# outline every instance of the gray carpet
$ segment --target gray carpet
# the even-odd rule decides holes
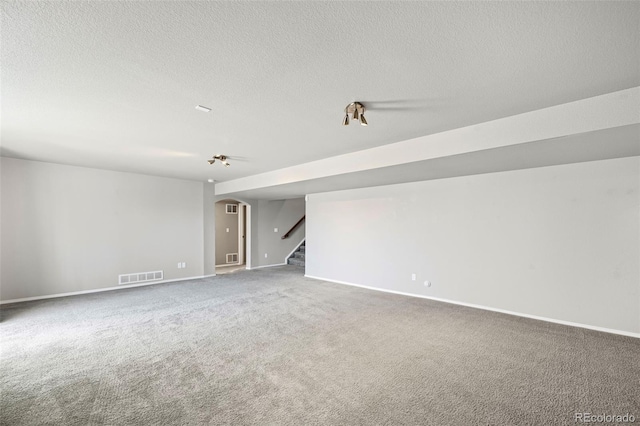
[[[242,424],[321,425],[526,425],[574,424],[575,412],[598,414],[633,414],[640,423],[640,340],[409,297],[394,295],[303,278],[301,268],[287,266],[236,273],[198,280],[4,306],[2,310],[0,368],[2,425],[157,425]]]

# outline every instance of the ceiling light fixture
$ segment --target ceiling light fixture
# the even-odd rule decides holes
[[[194,108],[197,110],[205,112],[210,112],[211,110],[212,109],[201,105],[198,105]]]
[[[364,105],[358,102],[352,102],[345,107],[345,115],[342,124],[345,125],[349,125],[349,114],[353,115],[352,116],[353,120],[358,121],[359,119],[361,126],[367,126],[368,123],[364,116],[365,109]]]
[[[227,160],[228,158],[227,156],[218,154],[212,157],[212,159],[209,159],[208,162],[210,165],[214,164],[216,160],[218,160],[227,167],[231,166],[230,165]]]

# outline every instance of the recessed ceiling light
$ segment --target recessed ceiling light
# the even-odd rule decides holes
[[[213,179],[208,179],[209,184],[210,183],[214,183],[216,181]]]
[[[212,109],[201,105],[198,105],[194,108],[197,110],[205,112],[210,112],[211,110]]]

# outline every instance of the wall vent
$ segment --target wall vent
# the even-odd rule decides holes
[[[127,274],[123,274],[118,276],[118,285],[131,284],[152,281],[163,280],[163,271],[153,271],[151,272],[144,272]]]
[[[237,253],[233,253],[231,254],[226,254],[226,263],[237,263],[238,261],[238,255]]]
[[[226,204],[226,214],[238,214],[238,205],[236,204]]]

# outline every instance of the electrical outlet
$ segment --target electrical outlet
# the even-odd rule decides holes
[[[268,256],[267,252],[266,254],[265,252],[264,257],[267,258]]]
[[[181,269],[182,268],[181,263],[182,262],[178,262],[177,266],[178,264],[177,268],[178,266],[178,269]]]
[[[186,268],[186,262],[182,262],[182,268]]]
[[[431,287],[431,282],[427,280],[428,281],[424,281],[424,286],[429,287]]]
[[[230,231],[230,229],[228,228],[226,228],[226,232],[229,233]]]
[[[415,273],[411,275],[411,280],[414,281],[416,280],[416,275]]]
[[[278,228],[274,228],[274,233],[277,233],[278,232]]]

